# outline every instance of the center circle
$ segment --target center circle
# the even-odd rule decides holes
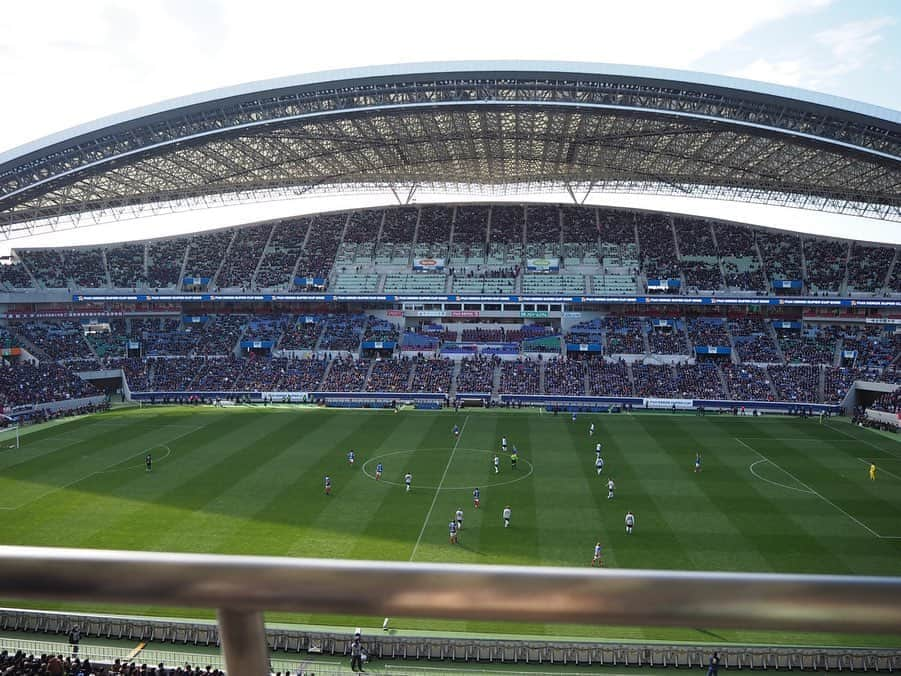
[[[476,487],[494,487],[512,484],[523,480],[531,476],[534,470],[533,464],[528,460],[519,457],[519,462],[527,466],[527,471],[511,479],[500,481],[493,481],[487,480],[477,484],[463,486],[442,484],[439,490],[471,490]],[[377,454],[363,463],[361,470],[366,477],[375,480],[375,475],[366,469],[370,466],[374,467],[379,461],[389,457],[427,452],[447,451],[447,448],[423,448],[419,449],[399,449]],[[457,448],[454,454],[469,453],[475,453],[493,456],[495,451],[485,449],[467,448]],[[420,484],[416,482],[414,476],[413,487],[438,490],[440,486],[434,485]],[[383,476],[378,482],[393,486],[403,486],[403,482],[387,480]],[[490,476],[502,477],[504,474]],[[498,452],[498,456],[504,455]],[[511,471],[507,470],[506,475]]]

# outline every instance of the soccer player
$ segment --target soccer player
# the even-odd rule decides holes
[[[615,485],[614,481],[611,477],[607,482],[608,492],[608,497],[607,495],[608,500],[614,498]]]
[[[460,434],[460,430],[459,426],[455,424],[452,431],[455,438],[458,438]]]
[[[512,514],[511,507],[508,505],[504,507],[503,512],[504,527],[507,528],[509,527]]]
[[[347,460],[350,465],[353,466],[355,461],[355,454],[353,450],[350,450],[347,455]]]
[[[499,474],[499,463],[500,463],[498,455],[495,455],[493,461],[495,474]]]
[[[330,478],[327,474],[324,479],[324,486],[325,494],[330,497],[331,491],[331,480]]]
[[[450,544],[457,544],[457,532],[458,530],[456,522],[452,520],[449,523],[449,538]]]
[[[601,567],[603,566],[602,553],[602,547],[600,542],[597,542],[594,548],[594,552],[593,557],[591,564],[593,566],[597,565]]]
[[[477,486],[473,491],[472,496],[473,494],[473,505],[475,509],[480,509],[480,490]]]
[[[596,456],[600,458],[602,445],[599,441],[598,443],[597,441],[595,450],[596,452]]]
[[[378,462],[376,468],[376,477],[375,475],[376,480],[380,480],[383,470],[383,466],[381,462]]]
[[[871,463],[869,467],[869,479],[871,480],[875,480],[876,476],[876,468],[875,464]]]
[[[407,472],[404,477],[405,488],[406,492],[410,492],[411,488],[412,480],[412,474],[408,472]]]
[[[501,441],[502,450],[505,454],[507,451],[507,447],[508,445],[507,438],[504,436]]]
[[[511,463],[511,468],[515,470],[517,466],[518,457],[518,453],[516,448],[514,445],[512,453],[510,457]]]
[[[593,436],[595,431],[595,425],[593,422],[590,424],[589,431],[589,436]]]
[[[147,453],[145,459],[146,472],[151,472],[152,470],[152,457],[150,453]]]
[[[625,517],[625,528],[626,534],[632,534],[633,529],[635,524],[635,516],[630,510]]]
[[[599,454],[596,459],[595,465],[597,474],[599,477],[603,471],[604,465],[604,460]]]
[[[571,418],[573,423],[577,422],[576,421],[576,412],[574,411],[573,410]]]
[[[458,508],[455,514],[455,518],[458,531],[462,531],[463,525],[463,513],[462,508]]]
[[[698,474],[701,470],[701,456],[700,452],[696,452],[696,457],[694,467],[694,472]]]

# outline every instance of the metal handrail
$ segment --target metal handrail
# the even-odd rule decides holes
[[[0,596],[90,602],[218,608],[220,635],[227,667],[233,672],[251,676],[266,674],[267,653],[261,610],[275,610],[357,615],[649,626],[698,626],[726,628],[895,633],[901,625],[901,577],[723,573],[541,567],[431,564],[89,550],[0,546]]]

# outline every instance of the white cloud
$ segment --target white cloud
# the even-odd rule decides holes
[[[804,65],[802,61],[798,60],[772,61],[763,58],[759,58],[746,66],[732,73],[737,77],[795,87],[801,86],[804,80]]]

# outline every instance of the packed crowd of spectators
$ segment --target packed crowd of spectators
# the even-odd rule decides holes
[[[366,385],[366,392],[407,392],[414,361],[406,358],[397,359],[386,359],[376,360],[373,364],[372,370]]]
[[[244,227],[237,231],[236,236],[223,261],[215,281],[217,288],[238,288],[246,290],[251,288],[254,274],[274,227],[271,223],[263,225]]]
[[[190,240],[184,273],[186,277],[203,278],[212,279],[216,274],[231,242],[235,235],[235,231],[230,229],[208,232],[194,235]]]
[[[49,654],[35,654],[22,651],[10,652],[4,649],[0,654],[0,675],[5,676],[182,676],[225,676],[224,672],[209,666],[204,667],[187,664],[168,667],[161,663],[157,665],[140,664],[117,659],[110,663],[93,662],[88,659],[81,659],[77,657]]]
[[[325,350],[348,351],[355,352],[359,347],[367,320],[367,315],[352,315],[342,314],[329,316],[323,321],[324,326],[322,336],[320,340],[320,348]]]
[[[681,277],[680,269],[676,254],[676,247],[672,229],[666,217],[651,214],[636,216],[640,250],[640,260],[642,269],[648,278],[669,279],[677,279]]]
[[[77,376],[74,372],[59,364],[47,361],[37,364],[21,361],[13,364],[0,360],[0,409],[5,410],[11,407],[71,399],[101,394],[93,385]]]
[[[583,396],[586,392],[585,365],[581,360],[568,359],[563,357],[550,359],[545,362],[545,368],[544,381],[546,394],[553,395]]]
[[[684,261],[680,264],[684,273],[686,285],[690,291],[714,291],[723,288],[723,281],[719,265],[718,263],[705,262],[701,261]]]
[[[548,249],[543,247],[540,251],[552,255],[559,252],[561,231],[559,211],[557,207],[538,205],[526,207],[526,239],[527,243],[546,245],[551,245]]]
[[[681,256],[705,256],[716,257],[718,253],[710,223],[704,220],[675,216],[673,221]]]
[[[643,337],[644,332],[641,320],[635,317],[615,316],[608,316],[603,319],[608,354],[645,354],[645,347]]]
[[[844,241],[804,238],[803,242],[807,276],[806,280],[811,290],[820,290],[839,291],[844,280],[848,247],[848,242]]]
[[[561,208],[563,228],[563,242],[570,243],[596,243],[598,238],[597,212],[593,209],[585,209],[565,206]]]
[[[766,268],[769,274],[769,280],[803,280],[802,267],[801,240],[798,235],[759,232],[757,236],[757,242]]]
[[[525,223],[525,208],[521,206],[505,205],[492,206],[491,215],[490,242],[515,243],[522,243]]]
[[[489,393],[493,391],[494,370],[500,360],[498,357],[488,357],[480,355],[476,355],[462,359],[457,379],[456,393]]]
[[[506,333],[503,327],[493,328],[476,327],[474,328],[466,328],[462,330],[461,338],[463,342],[486,343],[494,343],[505,342],[506,338]]]
[[[107,263],[112,286],[116,288],[138,288],[147,286],[147,276],[145,272],[145,244],[125,244],[108,248],[106,252]]]
[[[324,357],[315,357],[311,358],[288,359],[284,362],[282,378],[278,385],[278,390],[290,392],[305,392],[317,390],[321,385],[329,360]]]
[[[598,209],[598,215],[600,222],[600,230],[601,240],[605,242],[623,245],[635,245],[636,241],[635,224],[633,216],[629,212],[606,209]]]
[[[599,358],[590,358],[585,361],[588,378],[589,395],[594,396],[632,396],[633,389],[628,367],[625,361],[609,362]]]
[[[381,243],[395,243],[412,244],[419,215],[418,210],[414,207],[400,207],[386,210],[380,238]]]
[[[188,238],[178,238],[174,239],[161,239],[148,242],[147,247],[147,278],[148,286],[152,288],[160,288],[173,287],[178,284],[188,244]]]
[[[824,378],[823,399],[825,403],[841,403],[855,380],[862,379],[866,379],[866,372],[862,369],[851,367],[827,367],[824,372]]]
[[[769,332],[768,327],[764,320],[757,317],[747,316],[743,317],[733,318],[728,321],[729,329],[732,335],[736,350],[743,363],[781,363],[775,343]]]
[[[13,333],[17,334],[26,346],[29,342],[37,349],[38,356],[55,360],[88,359],[94,356],[84,336],[84,332],[80,323],[66,320],[33,320],[10,326]]]
[[[371,363],[368,359],[354,359],[349,356],[341,356],[332,360],[331,366],[321,387],[322,391],[333,392],[355,392],[362,391]]]
[[[450,390],[453,372],[455,364],[451,359],[435,357],[430,358],[417,356],[413,358],[414,372],[410,387],[410,392],[435,392],[447,394]]]
[[[727,259],[722,261],[725,278],[725,284],[727,288],[745,291],[753,291],[759,293],[766,291],[766,280],[762,269],[756,261],[750,264],[750,267],[744,268],[740,268],[737,263]]]
[[[301,317],[298,317],[289,322],[284,329],[279,347],[285,350],[310,350],[314,349],[322,332],[323,326],[321,318],[311,322]]]
[[[0,263],[0,288],[17,289],[30,288],[33,284],[32,280],[25,267],[21,262],[16,261],[8,264]]]
[[[75,287],[82,288],[101,288],[109,286],[106,273],[106,267],[104,263],[102,250],[98,248],[82,249],[69,248],[61,250],[63,264],[63,277]]]
[[[819,388],[819,367],[808,365],[772,365],[767,368],[771,380],[777,391],[777,397],[779,401],[798,402],[815,402],[819,400],[818,392]]]
[[[283,220],[276,223],[267,247],[264,251],[256,273],[255,284],[256,288],[261,289],[284,288],[294,282],[290,278],[303,248],[303,243],[310,226],[312,218],[300,218]]]
[[[286,327],[291,324],[293,318],[279,315],[257,315],[245,317],[246,325],[243,340],[266,341],[271,341],[276,344]]]
[[[678,364],[674,365],[675,372],[674,381],[676,389],[682,398],[725,399],[725,394],[716,364],[709,361],[701,361],[694,364]]]
[[[681,393],[675,379],[673,370],[671,366],[640,362],[633,362],[632,367],[632,374],[636,393],[640,396],[663,397],[681,398]]]
[[[869,246],[853,243],[851,250],[851,255],[847,265],[848,281],[848,290],[874,292],[878,291],[885,285],[887,275],[895,255],[895,249],[888,247]]]
[[[375,242],[377,240],[381,226],[383,215],[383,210],[378,209],[363,210],[355,211],[350,214],[343,240],[344,242],[357,243]]]
[[[397,342],[399,338],[399,330],[395,323],[369,316],[367,325],[363,335],[363,341]]]
[[[748,226],[741,226],[718,222],[714,222],[712,225],[716,240],[717,249],[720,256],[724,258],[740,258],[757,257],[754,245],[754,233]]]
[[[731,399],[740,400],[752,400],[765,401],[773,399],[773,392],[770,386],[769,376],[765,367],[748,364],[737,365],[733,364],[724,364],[723,371]]]
[[[688,354],[688,347],[685,334],[681,327],[682,323],[681,320],[674,320],[674,325],[667,327],[655,327],[650,324],[647,327],[647,335],[649,350],[651,354]]]
[[[56,249],[27,249],[19,252],[19,256],[40,284],[47,288],[67,288],[67,280],[65,276],[61,257]]]
[[[486,244],[489,213],[489,206],[457,206],[454,223],[453,240],[454,244]]]
[[[776,329],[777,340],[786,363],[830,364],[834,363],[839,331],[834,327],[813,327],[801,331]]]
[[[344,228],[347,220],[347,214],[328,214],[315,217],[309,232],[306,244],[301,253],[297,262],[296,276],[303,278],[328,278],[336,257]]]
[[[687,320],[686,325],[690,339],[695,346],[709,346],[730,347],[729,335],[725,327],[725,321],[721,318],[691,318]]]
[[[518,359],[501,362],[499,393],[511,394],[534,394],[540,392],[540,380],[541,360]]]
[[[454,216],[452,207],[438,206],[424,206],[421,211],[418,229],[417,242],[427,244],[442,245],[446,246],[450,239]],[[437,255],[437,250],[429,250],[423,251],[423,255]]]
[[[853,365],[875,372],[880,371],[901,353],[901,334],[895,334],[891,329],[887,330],[880,326],[859,326],[840,330],[843,351],[856,351],[857,355],[852,361]]]

